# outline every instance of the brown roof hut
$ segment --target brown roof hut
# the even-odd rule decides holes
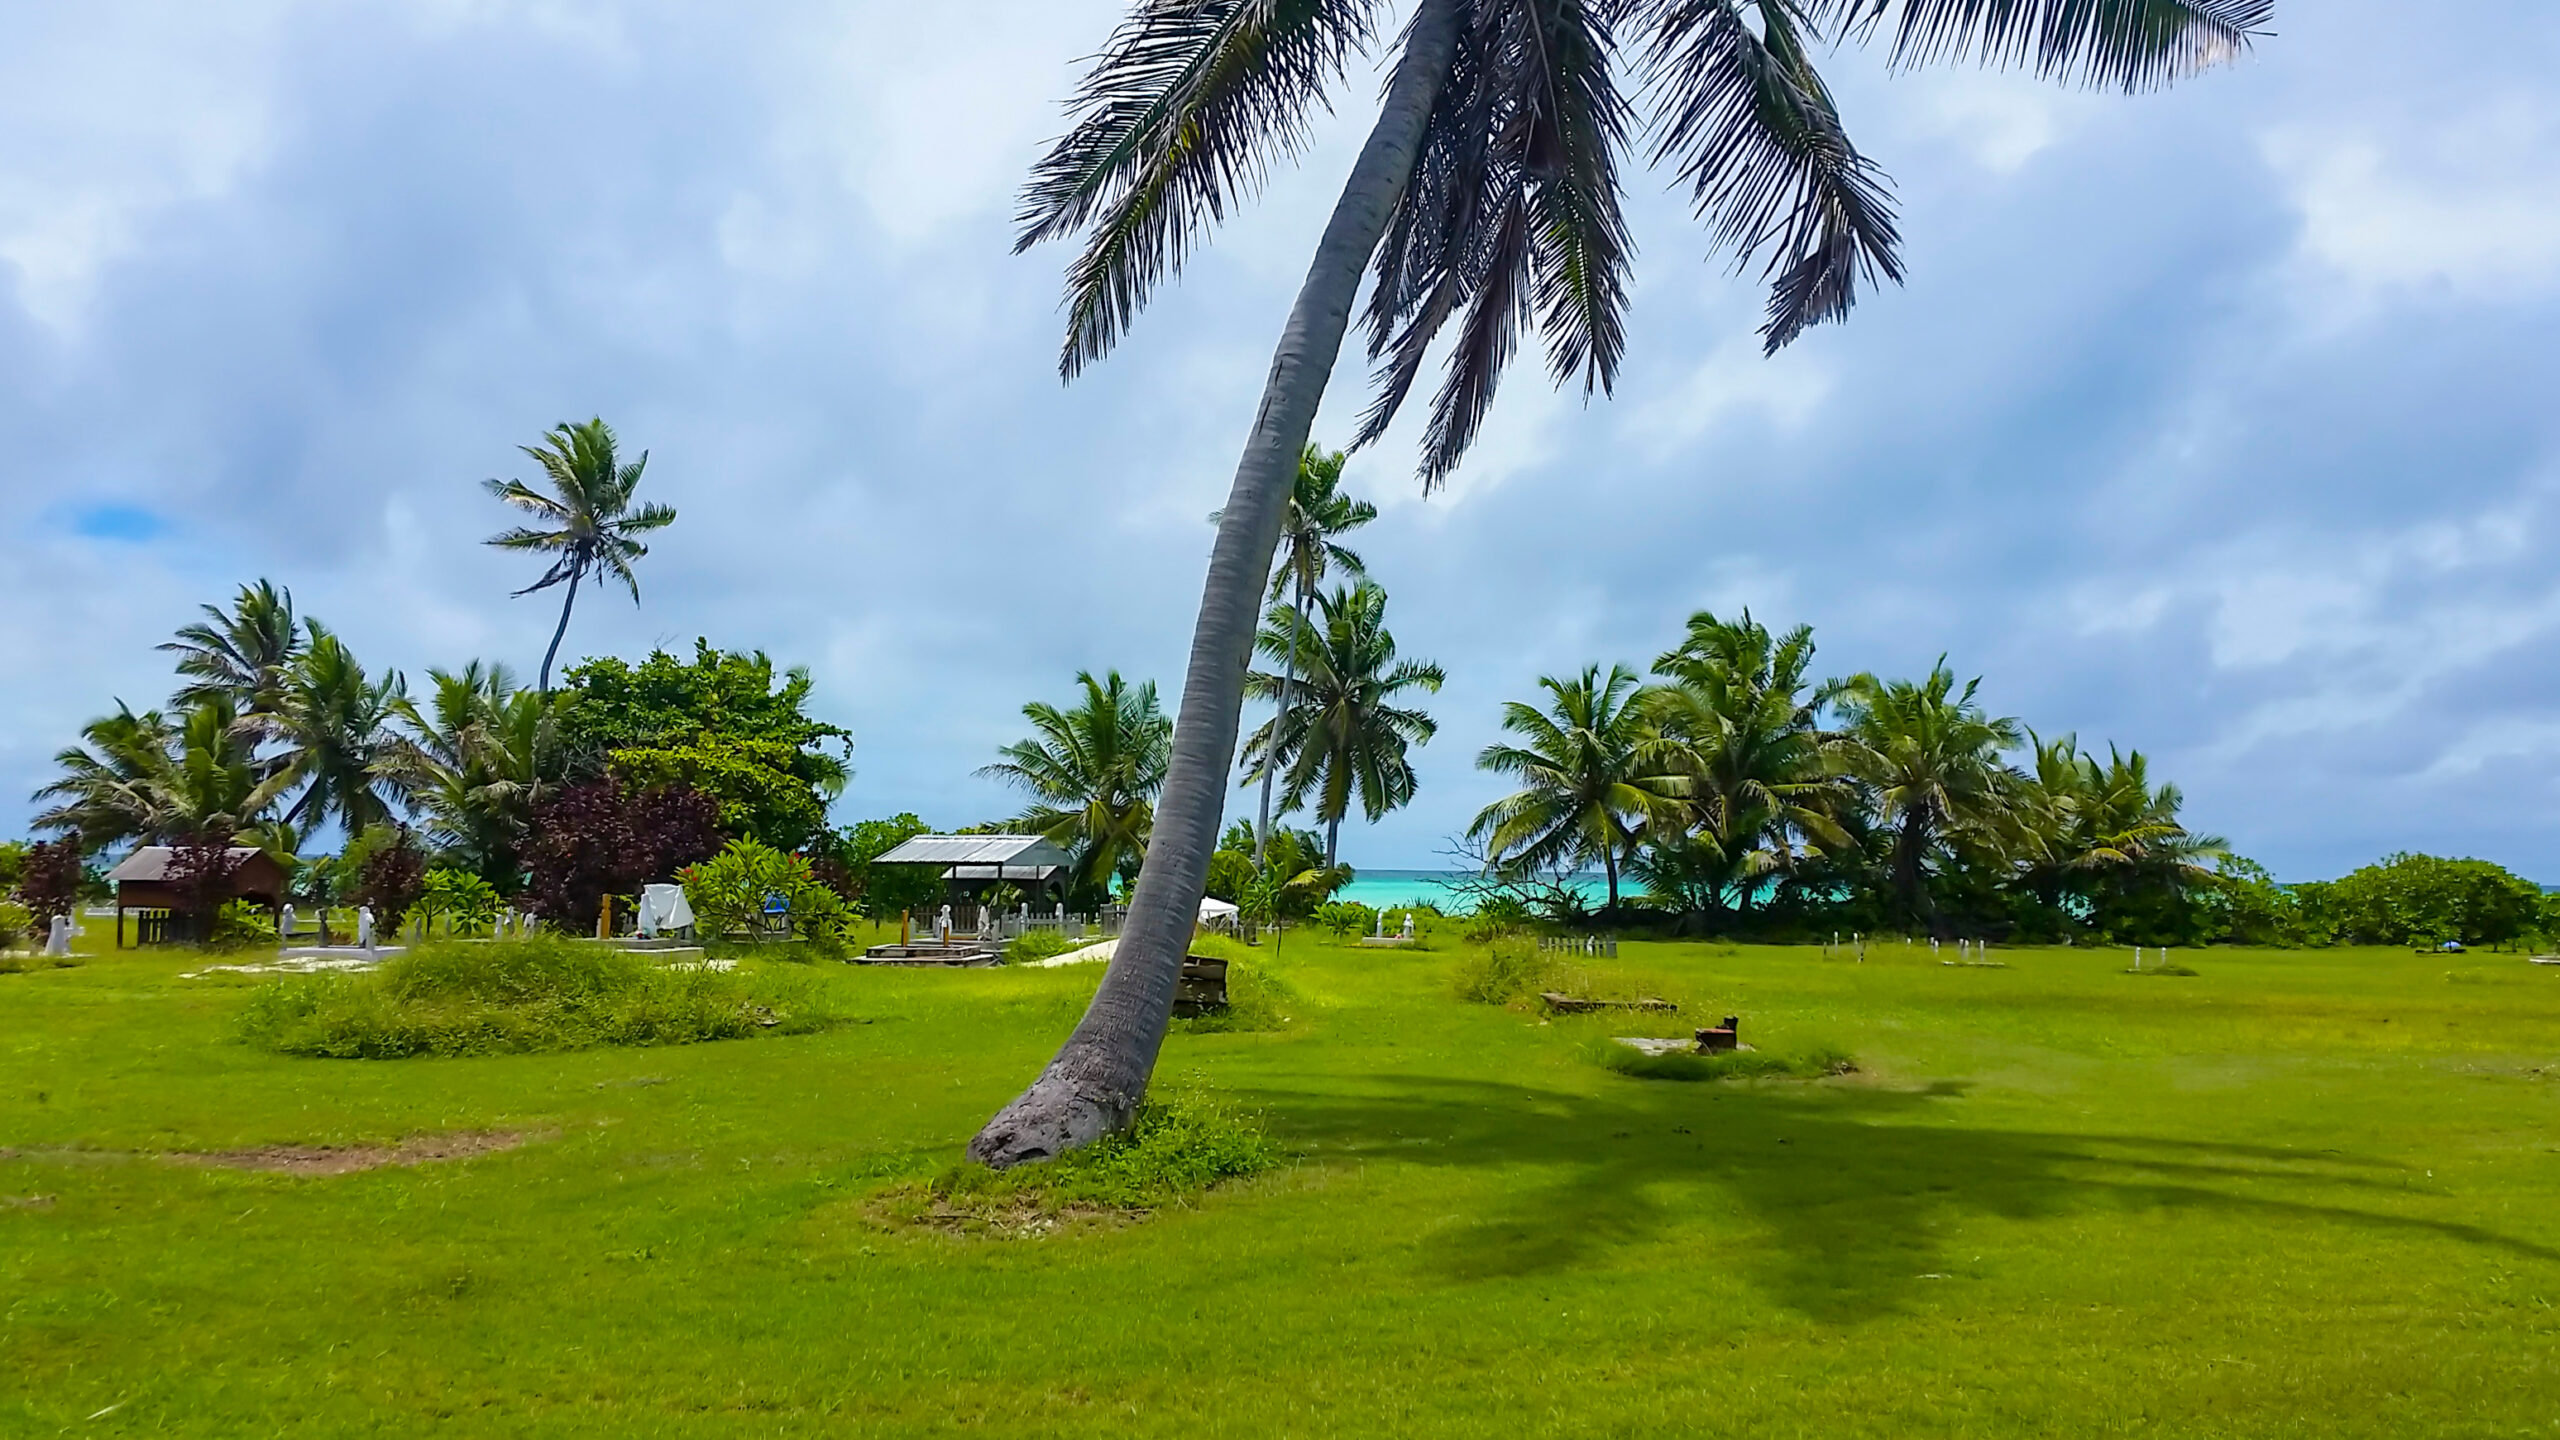
[[[129,910],[170,912],[182,909],[184,901],[169,873],[177,852],[175,846],[139,846],[108,875],[116,889],[117,945],[123,944],[125,914]],[[274,912],[281,904],[288,884],[282,864],[261,848],[235,845],[227,850],[232,867],[228,898],[256,903]],[[146,927],[166,936],[166,927]]]

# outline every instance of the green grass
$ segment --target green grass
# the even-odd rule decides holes
[[[1,1434],[670,1436],[1001,1435],[2496,1436],[2551,1433],[2560,1400],[2560,974],[2508,957],[2372,951],[2189,954],[2201,976],[2146,984],[2116,951],[2007,950],[2008,970],[1944,967],[1899,946],[1827,963],[1817,950],[1628,944],[1600,979],[1682,1004],[1672,1026],[1733,1013],[1769,1055],[1854,1054],[1858,1074],[1774,1083],[1668,1084],[1611,1073],[1587,1051],[1631,1022],[1459,1000],[1456,943],[1436,953],[1331,946],[1295,934],[1261,965],[1294,996],[1284,1028],[1169,1036],[1161,1072],[1257,1121],[1287,1163],[1159,1206],[1145,1222],[971,1234],[895,1222],[893,1196],[950,1175],[974,1126],[1034,1075],[1082,1009],[1101,967],[952,971],[790,966],[851,1024],[752,1042],[349,1063],[282,1056],[236,1038],[259,978],[179,979],[198,956],[128,952],[0,979]],[[458,1131],[525,1136],[517,1148],[435,1163],[314,1176],[163,1162],[162,1154],[389,1142]]]
[[[1649,1054],[1611,1038],[1586,1046],[1586,1054],[1606,1070],[1634,1078],[1689,1082],[1764,1079],[1806,1079],[1855,1073],[1854,1059],[1840,1050],[1824,1047],[1797,1054],[1776,1054],[1757,1049],[1706,1054],[1684,1051]]]

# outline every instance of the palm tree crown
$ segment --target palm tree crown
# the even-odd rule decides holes
[[[1144,852],[1152,827],[1154,802],[1164,782],[1171,747],[1172,723],[1163,713],[1152,681],[1130,687],[1115,669],[1101,679],[1079,671],[1082,703],[1066,711],[1038,701],[1023,707],[1036,735],[1002,748],[1003,760],[979,769],[978,775],[1006,781],[1028,792],[1036,802],[1015,823],[1070,848],[1076,854],[1078,883],[1101,888],[1136,864]]]
[[[1923,681],[1884,681],[1870,673],[1853,677],[1842,686],[1843,742],[1837,754],[1844,773],[1867,791],[1871,809],[1893,829],[1891,875],[1894,892],[1906,919],[1925,924],[1934,917],[1923,880],[1943,847],[1958,840],[1972,840],[1997,853],[2015,848],[2015,795],[2024,778],[2004,762],[2002,754],[2023,744],[2025,732],[2016,719],[1990,716],[1975,699],[1979,678],[1958,689],[1943,656]]]
[[[350,648],[325,625],[307,620],[304,652],[287,673],[271,734],[283,746],[272,764],[281,780],[304,787],[285,819],[313,827],[335,817],[350,838],[390,819],[393,801],[406,797],[407,777],[414,772],[406,742],[394,727],[406,697],[406,682],[397,670],[372,679]]]
[[[1502,727],[1520,742],[1490,744],[1478,755],[1477,767],[1520,780],[1521,789],[1481,810],[1471,825],[1469,836],[1485,840],[1495,867],[1524,873],[1600,862],[1607,874],[1609,907],[1618,906],[1621,865],[1645,825],[1673,806],[1677,783],[1650,770],[1643,754],[1642,708],[1632,703],[1639,678],[1624,666],[1612,666],[1604,678],[1595,664],[1573,679],[1542,677],[1539,683],[1552,697],[1546,711],[1516,700],[1505,705]]]
[[[283,672],[298,658],[302,644],[290,591],[263,579],[240,588],[229,612],[212,605],[201,606],[205,620],[182,627],[172,640],[156,648],[179,655],[175,669],[189,681],[173,698],[183,708],[217,696],[227,697],[237,712],[247,717],[272,714],[280,702]]]
[[[403,696],[395,706],[408,738],[404,783],[428,819],[431,834],[455,861],[511,896],[523,887],[522,847],[535,805],[560,767],[554,708],[548,696],[518,686],[507,666],[470,661],[460,672],[430,670],[433,698],[426,712]]]
[[[599,418],[580,424],[563,423],[547,433],[542,445],[520,448],[541,466],[552,493],[546,494],[519,480],[487,480],[484,485],[493,496],[536,517],[536,524],[508,529],[484,542],[498,548],[547,554],[552,560],[542,578],[514,594],[519,596],[557,585],[566,585],[563,608],[540,672],[539,689],[549,692],[549,678],[581,581],[590,574],[621,580],[637,605],[640,593],[632,563],[649,552],[637,536],[670,525],[677,516],[674,508],[656,502],[632,510],[631,501],[648,459],[646,452],[629,464],[619,463],[613,431]]]
[[[36,800],[57,802],[34,817],[35,828],[76,833],[84,847],[97,848],[126,843],[228,843],[263,820],[291,780],[258,762],[255,739],[226,695],[216,693],[192,705],[174,723],[157,710],[137,714],[126,707],[83,728],[83,745],[66,748],[55,757],[63,776],[36,792]]]
[[[1411,800],[1417,784],[1408,752],[1436,734],[1436,724],[1426,713],[1393,703],[1408,691],[1438,692],[1446,676],[1435,662],[1398,659],[1394,637],[1383,625],[1386,592],[1366,579],[1319,596],[1321,620],[1313,629],[1302,628],[1296,611],[1276,605],[1259,641],[1264,656],[1289,660],[1289,673],[1302,675],[1293,698],[1246,742],[1246,758],[1254,774],[1286,773],[1284,808],[1295,809],[1310,803],[1326,827],[1325,866],[1338,864],[1338,830],[1355,797],[1372,823]],[[1247,676],[1247,694],[1277,700],[1289,687],[1289,677],[1256,672]]]

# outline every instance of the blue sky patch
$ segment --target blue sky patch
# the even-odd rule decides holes
[[[143,507],[125,504],[109,503],[89,506],[74,511],[71,517],[71,529],[84,538],[138,543],[155,539],[167,531],[168,525],[159,515]]]

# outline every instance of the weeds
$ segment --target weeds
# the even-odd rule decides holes
[[[1853,1073],[1858,1069],[1849,1054],[1827,1047],[1820,1047],[1794,1056],[1754,1050],[1730,1051],[1707,1054],[1688,1052],[1649,1054],[1614,1040],[1598,1040],[1592,1044],[1591,1057],[1604,1068],[1632,1078],[1691,1082],[1745,1079],[1804,1079]]]
[[[1305,1002],[1297,990],[1268,969],[1265,958],[1239,943],[1212,937],[1195,943],[1193,953],[1228,960],[1226,1010],[1173,1020],[1172,1029],[1184,1033],[1270,1032],[1284,1029]]]
[[[812,1031],[833,1023],[808,981],[765,974],[664,969],[641,955],[558,936],[500,942],[430,943],[393,958],[371,974],[310,976],[270,983],[253,994],[241,1020],[241,1036],[251,1044],[295,1056],[368,1059],[564,1051],[604,1045],[661,1045]]]
[[[1230,1109],[1200,1090],[1161,1090],[1142,1107],[1132,1127],[1057,1158],[998,1172],[972,1163],[955,1166],[926,1182],[906,1182],[882,1193],[878,1213],[894,1223],[972,1234],[1027,1235],[1046,1233],[1070,1222],[1141,1218],[1153,1210],[1186,1203],[1218,1185],[1273,1169],[1285,1156],[1255,1119]]]

